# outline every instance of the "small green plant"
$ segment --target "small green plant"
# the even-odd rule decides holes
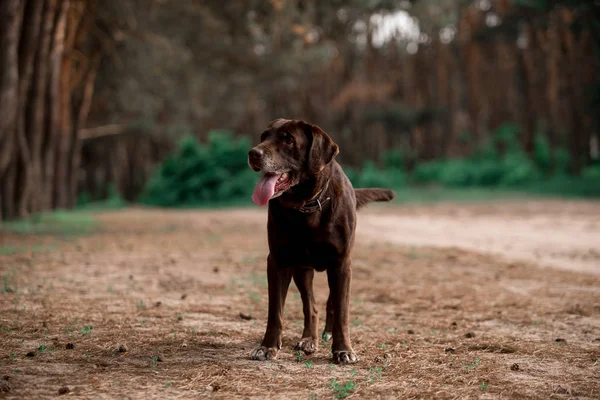
[[[151,371],[155,371],[157,367],[158,360],[158,356],[156,356],[151,359]]]
[[[91,325],[87,325],[80,329],[81,336],[89,336],[93,328],[93,326]]]
[[[313,369],[314,366],[312,361],[307,361],[304,363],[307,369]]]
[[[345,399],[350,396],[352,392],[357,388],[357,384],[353,381],[347,381],[344,383],[338,382],[336,377],[331,379],[329,386],[333,392],[336,399]]]
[[[381,367],[371,367],[368,372],[368,376],[367,376],[369,384],[373,384],[374,382],[382,379],[383,368]]]
[[[173,331],[173,340],[176,340],[177,338],[177,332],[175,331]]]
[[[472,363],[468,364],[463,362],[462,364],[465,368],[467,373],[475,369],[477,365],[478,365],[482,362],[476,357],[475,357]]]
[[[138,310],[146,309],[146,305],[143,300],[139,299],[141,300],[137,300],[136,306]]]
[[[180,312],[178,313],[177,314],[177,320],[179,321],[183,320],[183,317],[181,312]]]
[[[303,358],[303,356],[301,352],[299,351],[295,351],[296,357],[296,361],[298,362],[302,362]]]
[[[41,354],[45,352],[51,352],[55,350],[55,347],[50,347],[46,345],[40,345],[37,350],[37,353],[40,354]]]
[[[482,392],[486,392],[488,388],[489,384],[485,382],[483,382],[480,384],[480,388]]]
[[[165,388],[169,388],[171,385],[171,381],[169,380],[168,379],[164,386]]]

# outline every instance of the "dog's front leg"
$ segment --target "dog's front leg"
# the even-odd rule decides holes
[[[269,299],[267,328],[263,339],[260,346],[254,349],[250,355],[251,359],[258,360],[267,360],[276,359],[279,350],[282,344],[283,316],[283,312],[285,301],[293,273],[293,268],[285,266],[278,265],[273,254],[269,254],[267,261],[268,295]]]
[[[293,275],[294,281],[300,293],[303,305],[304,323],[304,328],[301,340],[295,345],[295,350],[300,350],[307,354],[311,354],[317,351],[318,347],[318,311],[316,306],[316,302],[314,298],[313,286],[314,270],[311,268],[296,268]]]

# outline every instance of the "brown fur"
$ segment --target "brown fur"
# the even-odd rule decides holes
[[[385,202],[393,200],[395,198],[395,194],[392,190],[378,189],[372,189],[355,189],[356,202],[356,206],[357,210],[361,208],[369,203],[374,202]]]
[[[349,312],[351,276],[351,250],[354,244],[356,221],[356,210],[373,201],[391,201],[394,197],[394,191],[382,189],[354,189],[335,158],[339,148],[324,131],[303,121],[278,119],[273,121],[261,137],[261,143],[250,151],[249,166],[256,171],[277,172],[286,171],[294,185],[278,197],[269,200],[268,221],[268,239],[270,252],[267,261],[269,304],[267,329],[260,346],[252,351],[251,358],[259,360],[274,359],[281,348],[284,304],[290,282],[293,278],[302,298],[304,317],[304,330],[296,348],[308,354],[315,352],[318,347],[318,313],[312,286],[314,271],[326,271],[330,290],[323,339],[333,338],[332,349],[334,363],[349,363],[359,360],[352,348],[349,335]],[[321,198],[330,197],[332,201],[320,211],[310,214],[303,214],[297,210],[321,191]]]

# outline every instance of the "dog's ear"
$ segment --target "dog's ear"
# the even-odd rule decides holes
[[[308,168],[311,173],[319,173],[324,167],[330,163],[339,152],[339,147],[320,127],[301,121],[306,135],[312,143],[308,155]]]

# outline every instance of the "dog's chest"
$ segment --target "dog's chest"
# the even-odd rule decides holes
[[[297,238],[297,240],[288,241],[280,240],[270,243],[270,247],[271,253],[275,256],[278,265],[289,267],[312,267],[318,271],[322,271],[338,263],[344,258],[345,250],[329,240],[320,241],[316,240],[306,240],[306,238]]]

